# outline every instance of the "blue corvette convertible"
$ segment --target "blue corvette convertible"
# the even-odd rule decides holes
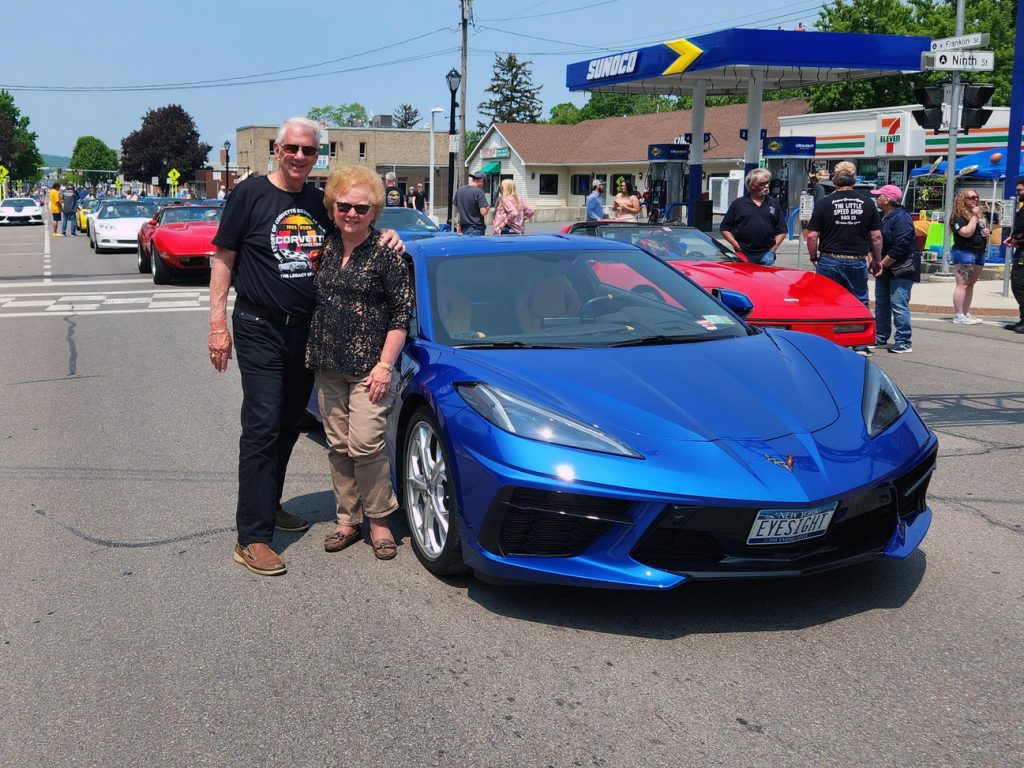
[[[408,343],[398,365],[400,395],[388,424],[401,502],[408,516],[412,547],[423,565],[436,575],[472,571],[489,579],[624,588],[671,588],[687,580],[809,574],[877,557],[906,558],[921,542],[932,519],[925,495],[936,462],[937,440],[889,376],[874,363],[822,338],[796,332],[756,329],[740,319],[750,306],[739,293],[724,297],[732,310],[656,257],[615,241],[561,235],[429,239],[409,245],[417,307]]]

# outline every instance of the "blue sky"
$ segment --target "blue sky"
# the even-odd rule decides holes
[[[5,14],[4,57],[0,88],[7,88],[37,134],[40,152],[69,156],[79,135],[94,135],[118,150],[122,138],[139,127],[146,111],[177,102],[192,115],[203,140],[217,148],[242,125],[274,124],[319,105],[358,102],[373,114],[390,114],[403,102],[418,108],[424,125],[433,106],[446,108],[435,125],[445,131],[449,97],[444,75],[460,65],[459,0],[394,0],[287,3],[265,0],[73,1],[55,0],[30,12]],[[697,0],[642,3],[636,0],[520,0],[512,4],[498,0],[475,0],[469,38],[467,129],[477,125],[477,106],[486,98],[496,54],[512,53],[529,62],[547,117],[552,106],[565,101],[583,105],[587,94],[569,92],[564,85],[566,65],[599,55],[731,27],[792,28],[800,21],[812,28],[822,3],[796,0],[785,6],[754,0],[713,3]]]

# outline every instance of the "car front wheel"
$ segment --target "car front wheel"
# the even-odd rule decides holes
[[[414,552],[425,568],[435,575],[453,575],[469,571],[463,562],[456,501],[449,454],[436,419],[429,408],[421,407],[412,416],[407,426],[401,465],[403,496]]]
[[[137,264],[139,273],[144,274],[151,271],[150,260],[144,253],[141,242],[137,243]]]
[[[171,283],[171,270],[166,264],[160,256],[159,251],[151,243],[151,253],[150,257],[151,271],[154,284],[161,285],[165,285]]]

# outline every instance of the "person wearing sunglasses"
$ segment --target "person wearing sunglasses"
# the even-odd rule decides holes
[[[324,193],[324,205],[329,209],[337,227],[326,237],[320,267],[315,277],[316,299],[305,360],[315,373],[335,495],[337,525],[324,541],[325,551],[337,552],[361,539],[360,524],[367,518],[374,556],[383,561],[394,558],[397,551],[387,518],[399,506],[390,481],[390,464],[385,442],[386,422],[396,396],[393,373],[406,339],[412,311],[412,294],[408,268],[401,254],[385,245],[372,225],[387,202],[386,189],[374,172],[360,165],[331,172]]]
[[[970,312],[974,286],[982,273],[990,232],[988,222],[976,190],[962,188],[955,198],[950,222],[953,238],[951,261],[956,283],[953,294],[954,324],[968,325],[982,323],[982,319],[971,317]]]
[[[774,264],[777,250],[787,235],[786,216],[779,201],[768,194],[771,178],[770,172],[762,168],[750,170],[745,179],[747,194],[732,201],[720,225],[720,232],[736,252],[742,254],[750,263],[770,266]]]
[[[212,242],[217,250],[211,262],[208,351],[210,362],[218,372],[225,372],[233,352],[237,353],[243,396],[236,515],[237,540],[232,559],[258,575],[285,574],[285,563],[271,546],[275,530],[296,532],[308,529],[309,522],[282,509],[281,502],[288,461],[299,433],[298,425],[310,395],[313,377],[305,365],[305,351],[314,304],[314,278],[326,234],[335,224],[324,209],[322,193],[307,181],[319,151],[320,129],[316,122],[298,116],[282,123],[273,146],[277,167],[272,173],[242,181],[227,199],[217,234]],[[402,250],[402,242],[392,230],[380,234],[387,245]],[[227,322],[228,293],[233,284],[236,295],[230,331]]]

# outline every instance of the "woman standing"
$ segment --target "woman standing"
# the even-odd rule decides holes
[[[385,426],[395,395],[392,384],[392,371],[404,344],[411,315],[412,299],[408,269],[400,253],[382,245],[379,234],[372,226],[384,205],[385,190],[378,176],[366,167],[349,167],[330,173],[323,198],[338,228],[327,236],[315,279],[316,299],[306,356],[307,365],[314,370],[329,449],[329,459],[336,500],[337,527],[323,542],[327,552],[341,551],[359,539],[362,517],[368,518],[374,555],[383,561],[394,558],[397,550],[386,518],[399,506],[390,482],[390,467],[385,445]]]
[[[917,278],[917,266],[914,260],[916,237],[912,216],[901,204],[902,192],[897,185],[888,184],[871,191],[871,195],[877,195],[877,203],[883,214],[881,225],[882,247],[881,271],[875,276],[875,295],[876,347],[886,346],[893,326],[895,324],[894,343],[887,346],[889,352],[900,354],[912,352],[909,302],[912,286]]]
[[[500,182],[500,197],[495,208],[492,231],[496,235],[523,234],[525,230],[525,222],[534,216],[535,211],[517,195],[514,182],[508,178]]]
[[[952,262],[956,283],[953,295],[954,315],[953,324],[976,324],[984,321],[969,316],[974,286],[981,274],[988,245],[989,229],[976,190],[964,189],[959,192],[955,199],[950,224],[953,233]]]
[[[613,219],[622,220],[636,221],[641,208],[638,196],[630,183],[623,178],[619,183],[619,190],[613,201],[612,206]]]

